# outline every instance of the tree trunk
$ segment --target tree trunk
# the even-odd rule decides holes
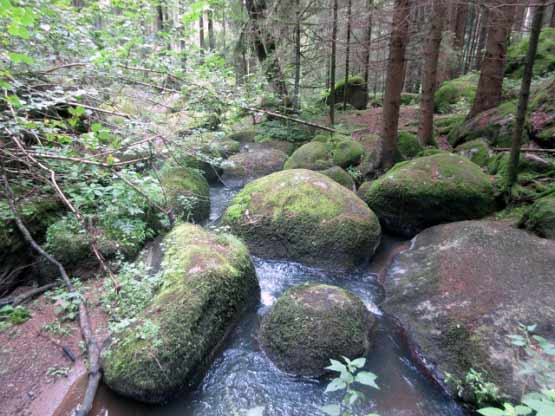
[[[541,0],[536,9],[533,19],[529,44],[521,87],[518,107],[515,125],[513,130],[511,154],[508,175],[508,190],[516,183],[518,173],[518,169],[522,136],[527,111],[530,92],[530,87],[533,74],[533,68],[536,56],[539,38],[543,22],[545,7],[545,0]]]
[[[205,42],[204,21],[204,16],[202,12],[201,13],[199,17],[199,44],[201,55],[203,55],[205,50]]]
[[[437,84],[438,61],[441,43],[444,19],[446,8],[443,0],[434,0],[432,6],[432,13],[430,29],[426,43],[424,55],[424,65],[422,81],[422,88],[420,104],[420,120],[418,133],[420,141],[423,145],[428,145],[433,143],[433,125],[434,103],[434,95]]]
[[[481,24],[483,17],[480,8],[476,5],[475,12],[475,17],[472,25],[472,29],[470,39],[470,43],[468,48],[468,52],[466,57],[465,62],[463,73],[466,74],[470,70],[472,63],[476,56],[476,50]]]
[[[408,39],[408,29],[410,6],[410,0],[395,0],[395,6],[392,24],[392,29],[389,46],[389,57],[387,67],[387,73],[384,98],[383,113],[383,127],[382,136],[383,140],[382,159],[382,167],[387,168],[393,166],[397,149],[398,128],[400,101],[404,78],[405,57],[406,47]]]
[[[352,15],[352,0],[348,0],[347,20],[346,47],[346,53],[345,51],[346,58],[344,87],[343,102],[343,110],[346,110],[347,102],[347,97],[348,85],[350,73],[350,50]]]
[[[452,70],[451,75],[451,79],[455,78],[461,73],[463,58],[463,50],[465,41],[465,37],[466,21],[468,13],[468,6],[465,2],[461,2],[457,5],[456,12],[454,23],[454,48],[457,54],[457,62],[456,66]]]
[[[483,55],[487,37],[489,17],[489,9],[483,5],[481,5],[481,27],[478,42],[477,48],[474,68],[478,70],[480,69]]]
[[[549,27],[554,28],[555,28],[555,3],[552,7],[551,17],[550,20]]]
[[[301,67],[301,17],[300,0],[296,0],[296,11],[295,34],[295,71],[294,88],[293,99],[295,108],[300,109],[301,105],[300,100],[300,89]]]
[[[216,44],[214,29],[213,20],[213,13],[212,9],[207,11],[208,25],[208,30],[209,46],[209,50],[213,52],[215,50]]]
[[[252,27],[254,48],[259,62],[264,69],[267,80],[279,97],[285,100],[287,96],[287,88],[283,74],[276,52],[276,42],[272,34],[263,28],[265,2],[258,3],[254,0],[245,0],[245,6],[249,16],[249,20]],[[261,4],[260,8],[257,4]]]
[[[372,39],[372,28],[373,6],[373,0],[367,0],[367,14],[366,41],[364,45],[364,81],[366,89],[367,100],[370,89],[369,81],[370,63],[370,58]]]
[[[490,9],[490,22],[488,30],[488,36],[485,55],[482,60],[480,77],[475,99],[471,110],[467,118],[471,118],[482,112],[497,106],[501,102],[502,96],[502,90],[507,43],[510,30],[512,26],[512,19],[514,8],[514,0],[495,0],[493,4],[499,7]]]
[[[337,30],[338,8],[338,0],[334,0],[333,3],[332,31],[332,37],[330,71],[330,84],[329,107],[329,113],[330,123],[332,127],[335,123],[335,89],[336,67],[336,52]]]

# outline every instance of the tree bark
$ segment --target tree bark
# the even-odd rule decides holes
[[[215,33],[214,34],[213,15],[213,11],[208,9],[207,13],[208,25],[208,29],[209,49],[210,51],[214,51],[216,46]]]
[[[296,11],[295,34],[295,71],[294,88],[293,99],[295,108],[300,109],[300,89],[301,67],[301,17],[300,0],[296,0]]]
[[[502,96],[502,89],[508,36],[512,25],[512,19],[514,8],[514,0],[495,0],[491,3],[498,7],[490,10],[490,21],[485,55],[482,60],[480,77],[476,95],[472,108],[467,118],[472,118],[479,113],[490,109],[496,106],[501,102]]]
[[[555,3],[552,7],[551,17],[550,18],[549,27],[554,28],[555,28]]]
[[[517,182],[518,170],[522,137],[527,111],[530,93],[530,87],[533,74],[533,68],[536,56],[539,38],[543,22],[545,7],[545,0],[540,0],[540,4],[537,7],[534,15],[524,71],[521,87],[518,107],[515,125],[513,130],[512,143],[508,175],[508,190]]]
[[[338,8],[338,0],[334,0],[333,3],[332,31],[332,37],[330,71],[330,84],[329,107],[329,113],[330,123],[332,127],[335,123],[335,95],[336,61],[336,52],[337,30]]]
[[[347,20],[346,47],[346,51],[345,53],[346,57],[345,74],[344,84],[343,105],[343,109],[346,110],[347,102],[347,95],[348,85],[350,73],[350,48],[351,36],[352,14],[352,0],[348,0]]]
[[[387,168],[393,166],[397,149],[398,128],[400,101],[404,78],[405,58],[406,47],[408,39],[408,33],[410,5],[410,0],[395,0],[394,12],[389,47],[389,57],[388,61],[383,110],[383,127],[382,136],[383,140],[382,159],[382,167]]]
[[[204,21],[204,16],[202,12],[201,13],[199,17],[199,45],[201,54],[204,54],[205,48],[205,42]]]
[[[455,78],[461,73],[463,58],[463,50],[465,41],[465,37],[466,21],[468,13],[468,6],[465,2],[461,2],[457,5],[456,12],[454,22],[454,26],[453,30],[455,35],[453,45],[455,50],[457,54],[457,62],[456,66],[452,70],[451,75],[451,79]]]
[[[420,141],[423,145],[428,145],[433,143],[433,125],[434,103],[434,95],[437,85],[438,62],[443,30],[444,18],[446,10],[444,0],[433,0],[431,23],[430,29],[426,43],[424,55],[424,65],[422,81],[422,88],[420,104],[420,120],[418,133]]]
[[[368,96],[370,89],[369,81],[370,63],[370,58],[372,39],[373,1],[374,0],[367,0],[367,15],[366,40],[364,46],[364,82],[366,87],[366,91],[367,99],[368,101]]]
[[[481,15],[480,32],[478,41],[474,67],[477,71],[480,69],[485,46],[487,37],[487,31],[489,19],[489,9],[483,5],[481,5]]]
[[[259,62],[264,68],[266,77],[269,83],[279,97],[285,100],[287,94],[287,88],[283,74],[276,52],[277,47],[276,42],[272,34],[263,28],[264,12],[266,5],[264,1],[260,2],[253,0],[245,0],[245,5],[253,31],[253,40],[255,52]]]

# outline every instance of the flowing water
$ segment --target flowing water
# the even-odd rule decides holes
[[[92,415],[126,416],[226,416],[245,415],[245,409],[263,406],[265,410],[264,416],[319,416],[324,414],[319,410],[322,405],[338,402],[340,396],[323,393],[328,380],[317,380],[293,377],[278,370],[260,349],[256,338],[257,328],[260,318],[280,295],[289,287],[306,281],[323,282],[343,287],[357,294],[378,317],[378,328],[374,337],[374,346],[367,358],[367,369],[377,374],[381,390],[362,389],[369,399],[356,412],[362,416],[374,411],[382,416],[462,416],[467,414],[457,403],[445,395],[427,378],[412,363],[394,324],[380,313],[374,304],[379,304],[383,298],[383,289],[378,283],[377,276],[393,252],[403,244],[390,238],[385,238],[381,250],[371,264],[354,273],[344,274],[331,270],[323,271],[287,261],[271,261],[255,258],[256,269],[261,289],[260,303],[246,315],[231,334],[227,343],[196,390],[179,398],[164,406],[147,406],[119,397],[101,385]],[[221,214],[239,187],[226,187],[211,188],[212,211],[207,226],[216,224]]]

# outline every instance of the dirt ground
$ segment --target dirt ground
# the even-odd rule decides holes
[[[56,313],[59,308],[48,295],[44,295],[25,305],[31,314],[31,319],[20,325],[15,325],[0,333],[0,416],[22,415],[27,416],[44,416],[53,414],[71,386],[86,373],[86,366],[80,349],[81,335],[77,321],[61,322],[60,316]],[[100,342],[107,338],[107,317],[101,309],[99,301],[99,291],[102,285],[100,280],[92,279],[85,284],[84,293],[91,302],[90,311],[92,326]],[[60,323],[63,333],[45,330],[45,325]],[[29,288],[20,287],[17,292],[23,292]]]

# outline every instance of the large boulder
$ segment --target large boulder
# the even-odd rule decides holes
[[[485,140],[481,139],[476,139],[471,141],[464,143],[456,147],[455,152],[460,155],[466,157],[474,163],[481,167],[487,167],[489,159],[492,152],[489,145]]]
[[[318,376],[323,374],[330,359],[339,359],[343,356],[353,359],[366,355],[370,347],[370,334],[375,320],[361,300],[350,292],[337,287],[321,284],[310,284],[306,283],[292,288],[282,295],[263,318],[260,329],[260,341],[264,350],[276,365],[286,372],[301,376]]]
[[[405,330],[415,356],[430,371],[432,376],[455,394],[457,381],[463,383],[464,391],[458,393],[467,400],[475,401],[472,386],[464,385],[465,376],[472,368],[480,373],[486,382],[497,384],[503,394],[518,401],[527,383],[526,377],[518,372],[519,363],[508,335],[518,333],[520,324],[528,325],[537,324],[537,332],[552,339],[555,335],[555,280],[552,273],[555,268],[555,242],[541,239],[503,223],[495,222],[468,221],[437,226],[426,230],[417,236],[409,249],[399,255],[389,269],[385,278],[386,300],[382,306],[385,312],[394,316]],[[445,384],[447,373],[454,380],[454,384]]]
[[[351,175],[339,166],[334,166],[330,168],[320,172],[327,176],[351,191],[357,188]]]
[[[335,86],[334,95],[336,104],[341,103],[346,99],[346,102],[356,109],[361,110],[366,108],[369,100],[367,89],[363,79],[357,75],[349,79],[347,83],[343,80],[339,81]],[[326,99],[326,103],[330,105],[330,94]]]
[[[378,216],[383,226],[391,232],[410,238],[427,227],[441,223],[480,218],[494,211],[494,188],[488,176],[483,173],[480,167],[463,157],[448,153],[440,153],[431,156],[423,157],[400,163],[377,180],[363,184],[359,190],[359,195]]]
[[[252,145],[245,151],[230,157],[226,163],[224,169],[224,179],[243,179],[247,180],[254,179],[282,170],[285,162],[288,157],[283,151],[260,145],[256,146]]]
[[[250,183],[233,199],[222,219],[222,224],[228,226],[246,241],[254,254],[264,257],[277,258],[286,258],[316,265],[334,264],[349,267],[373,255],[380,240],[381,231],[378,219],[370,209],[353,193],[326,176],[314,171],[300,169],[278,172]]]
[[[534,90],[530,104],[530,122],[532,138],[543,147],[555,148],[555,78],[552,77],[540,83]]]
[[[124,396],[148,403],[159,403],[167,400],[197,383],[235,321],[251,301],[257,297],[258,285],[253,265],[246,247],[234,237],[226,234],[217,235],[190,224],[181,224],[167,235],[163,243],[165,250],[161,268],[161,286],[146,309],[139,313],[132,325],[113,335],[111,342],[104,350],[102,357],[105,382],[111,389]]]
[[[300,169],[323,170],[327,169],[333,166],[333,162],[327,148],[326,144],[318,141],[314,141],[303,145],[291,155],[285,164],[284,169]]]
[[[539,199],[532,204],[524,213],[519,223],[520,226],[532,231],[541,237],[555,240],[555,195],[551,195]]]
[[[358,169],[362,177],[370,177],[374,175],[380,167],[382,159],[383,141],[378,135],[370,134],[365,132],[361,134],[354,134],[354,140],[361,144],[364,149],[364,154],[360,163]]]
[[[490,145],[500,147],[510,147],[512,142],[512,134],[517,110],[516,105],[516,101],[510,101],[504,103],[499,106],[481,113],[459,125],[450,132],[448,137],[449,143],[453,146],[457,146],[461,144],[472,140],[481,138],[486,140]],[[528,142],[529,139],[528,126],[523,133],[523,142]]]
[[[172,160],[164,164],[159,173],[160,183],[163,188],[163,199],[168,206],[172,208],[174,215],[179,218],[189,221],[201,222],[208,218],[210,211],[210,205],[209,184],[202,174],[197,170],[179,165]]]
[[[461,77],[443,82],[434,94],[434,109],[436,113],[446,114],[454,111],[458,107],[470,106],[474,99],[477,89],[479,74],[472,72]]]

